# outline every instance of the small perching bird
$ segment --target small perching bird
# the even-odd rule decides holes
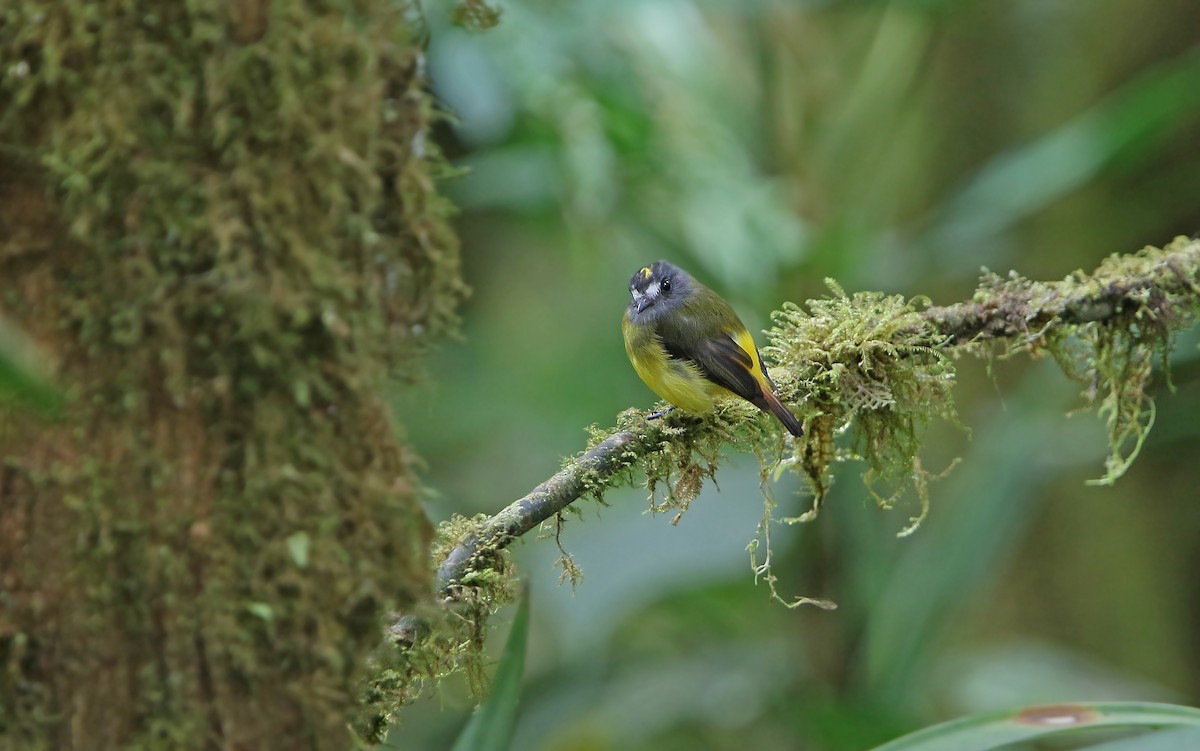
[[[736,396],[775,416],[793,436],[803,436],[802,424],[779,400],[751,335],[729,304],[714,292],[677,267],[665,261],[658,261],[638,270],[630,280],[631,300],[622,321],[622,330],[628,356],[636,372],[649,388],[672,405],[690,412],[703,413],[712,409],[718,397]]]

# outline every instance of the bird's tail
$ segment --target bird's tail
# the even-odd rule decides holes
[[[763,389],[762,395],[764,404],[758,406],[776,417],[794,437],[803,437],[803,428],[801,423],[783,403],[769,390]]]

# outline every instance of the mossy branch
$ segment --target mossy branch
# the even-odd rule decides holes
[[[610,477],[646,454],[660,449],[667,432],[666,427],[647,422],[638,428],[616,432],[568,464],[564,468],[530,492],[481,524],[476,531],[452,548],[437,571],[437,593],[443,597],[453,597],[456,586],[464,582],[481,558],[485,559],[564,509],[587,492],[600,489]]]
[[[1031,282],[1014,274],[1004,278],[986,272],[973,300],[913,313],[911,305],[896,332],[895,341],[906,328],[910,337],[914,329],[942,355],[958,352],[990,353],[986,341],[1003,341],[1010,351],[1048,349],[1064,362],[1068,357],[1067,341],[1074,337],[1094,345],[1087,351],[1093,359],[1120,349],[1124,360],[1130,359],[1129,348],[1165,348],[1171,332],[1190,326],[1200,305],[1200,240],[1181,238],[1162,250],[1149,248],[1129,256],[1111,256],[1090,275],[1077,271],[1060,282]],[[628,467],[655,455],[681,447],[690,453],[707,432],[720,441],[735,438],[721,410],[703,422],[674,414],[654,423],[625,413],[624,424],[521,499],[484,521],[452,546],[437,570],[437,594],[444,599],[455,599],[459,589],[502,549],[589,492],[600,492]],[[812,352],[786,353],[789,342],[779,342],[780,329],[774,329],[768,350],[783,367],[773,372],[782,393],[793,409],[808,414],[809,429],[820,429],[822,409],[814,410],[803,385],[819,378],[798,372],[799,359],[811,360]],[[1105,365],[1094,362],[1088,370],[1119,377],[1133,377],[1133,372],[1106,373]],[[1130,396],[1119,383],[1112,383],[1117,403]],[[884,412],[895,407],[894,394],[877,403]],[[1144,378],[1133,384],[1139,392],[1133,403],[1141,407]],[[814,446],[809,446],[802,457],[815,464]],[[904,346],[910,354],[921,349],[910,340]],[[1069,367],[1067,373],[1079,378],[1082,374]],[[842,300],[856,304],[861,301],[842,296]]]
[[[1127,316],[1139,319],[1142,310],[1159,320],[1181,299],[1191,299],[1193,309],[1200,294],[1197,284],[1197,265],[1200,254],[1200,240],[1181,238],[1164,250],[1150,248],[1131,256],[1112,255],[1091,275],[1076,272],[1060,283],[1032,283],[1012,273],[1007,280],[986,272],[973,301],[926,309],[921,315],[947,337],[950,346],[995,339],[1020,340],[1032,331],[1040,333],[1077,324],[1096,323]]]
[[[1032,282],[1014,274],[1002,278],[987,271],[971,301],[943,307],[876,293],[847,294],[830,281],[832,296],[807,302],[807,310],[787,302],[775,315],[764,351],[782,400],[805,422],[805,437],[792,440],[771,420],[739,400],[727,400],[703,418],[676,411],[651,422],[643,411],[626,410],[611,431],[594,431],[590,448],[528,494],[491,517],[453,518],[443,524],[435,547],[437,604],[423,612],[404,615],[391,627],[399,661],[370,680],[368,705],[381,708],[367,725],[378,730],[395,708],[412,700],[427,682],[461,669],[479,683],[484,626],[488,615],[511,598],[513,587],[506,547],[587,494],[599,498],[605,489],[644,476],[654,510],[671,507],[682,513],[699,492],[705,476],[713,478],[723,449],[756,454],[762,468],[765,516],[759,532],[768,548],[772,515],[770,479],[785,468],[799,472],[813,496],[813,509],[801,520],[814,516],[829,486],[834,462],[862,460],[867,491],[882,506],[890,506],[907,490],[915,494],[921,508],[900,533],[912,532],[929,509],[928,483],[937,476],[924,470],[918,456],[925,427],[935,416],[957,422],[951,390],[955,379],[954,356],[965,353],[989,357],[996,351],[1053,356],[1068,376],[1084,384],[1084,396],[1106,422],[1111,448],[1102,482],[1114,482],[1134,460],[1153,421],[1153,403],[1147,392],[1154,357],[1166,358],[1172,334],[1192,325],[1200,308],[1200,241],[1180,237],[1164,249],[1148,248],[1130,255],[1109,257],[1091,274],[1077,272],[1058,282]],[[768,552],[754,573],[778,600]],[[833,606],[826,601],[801,597],[784,604]],[[760,539],[749,546],[753,557]]]

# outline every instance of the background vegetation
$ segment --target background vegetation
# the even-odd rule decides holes
[[[450,24],[490,25],[489,5],[395,0],[104,0],[15,0],[0,10],[0,748],[343,748],[380,718],[362,710],[364,687],[414,689],[379,651],[380,614],[428,612],[430,519],[497,510],[541,481],[625,408],[654,403],[625,360],[617,325],[632,269],[659,256],[681,263],[723,293],[756,331],[782,302],[826,294],[825,276],[844,287],[954,302],[970,295],[981,266],[1049,279],[1199,228],[1200,12],[1186,0],[997,3],[600,0],[506,3],[499,27],[480,35]],[[577,591],[559,585],[555,540],[525,540],[515,552],[533,587],[505,649],[530,660],[514,745],[521,749],[864,748],[947,717],[1037,702],[1095,699],[1198,703],[1196,453],[1200,373],[1194,330],[1176,341],[1170,384],[1157,372],[1158,423],[1133,471],[1113,486],[1084,485],[1104,473],[1105,426],[1083,406],[1097,384],[1069,382],[1053,364],[1021,357],[958,363],[958,424],[934,422],[922,463],[932,473],[965,460],[932,489],[932,513],[915,536],[897,539],[918,506],[880,511],[848,461],[815,523],[770,526],[780,593],[834,599],[838,610],[783,609],[752,576],[746,543],[763,535],[758,462],[732,454],[678,524],[647,514],[645,491],[614,492],[568,521],[560,539],[585,575]],[[461,675],[401,714],[392,747],[447,749],[473,703]],[[1152,725],[1172,712],[1195,724],[1200,712],[1112,703],[1112,714]],[[785,516],[808,508],[795,477],[773,487]],[[507,714],[496,709],[461,739],[506,737]],[[455,333],[462,312],[465,337],[428,362],[429,344]],[[492,622],[489,645],[498,654],[508,613]],[[444,191],[463,209],[453,230]],[[518,685],[514,659],[497,682]],[[437,115],[427,82],[454,118]]]
[[[460,206],[465,275],[476,292],[463,310],[465,341],[440,352],[429,385],[397,397],[402,421],[428,465],[432,517],[495,511],[549,475],[586,440],[582,428],[654,400],[625,361],[617,325],[629,276],[640,263],[663,256],[685,266],[726,295],[754,331],[781,302],[821,295],[828,275],[850,290],[872,289],[954,302],[970,296],[982,266],[1052,280],[1104,257],[1200,230],[1200,9],[1184,0],[833,3],[574,0],[506,3],[500,26],[480,35],[449,27],[445,7],[426,4],[434,90],[458,118],[441,139],[467,173],[445,187]],[[879,512],[859,482],[860,467],[846,465],[816,523],[772,529],[781,592],[832,598],[838,611],[784,610],[753,582],[745,549],[761,517],[757,464],[734,456],[677,525],[647,515],[644,491],[615,492],[568,524],[562,540],[585,574],[577,591],[559,585],[554,541],[525,541],[515,552],[533,586],[529,665],[515,749],[863,748],[940,719],[1035,702],[1100,699],[1200,702],[1197,473],[1200,402],[1196,335],[1181,338],[1172,357],[1174,392],[1157,378],[1158,421],[1137,464],[1115,487],[1085,486],[1103,473],[1104,426],[1091,412],[1071,417],[1088,385],[1066,381],[1052,364],[1025,359],[960,363],[956,394],[965,428],[935,424],[924,464],[931,470],[965,459],[933,492],[931,517],[913,537],[897,539],[908,511]],[[403,748],[446,748],[472,703],[464,691],[451,685],[404,714],[392,742]],[[806,505],[789,478],[775,490],[787,514]]]

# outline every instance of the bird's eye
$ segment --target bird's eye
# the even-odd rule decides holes
[[[660,283],[660,288],[662,292],[669,292],[671,289],[671,277],[664,277]]]

